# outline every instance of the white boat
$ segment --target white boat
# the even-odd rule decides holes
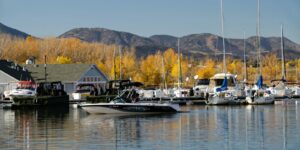
[[[286,75],[285,62],[284,45],[283,30],[283,26],[281,26],[281,52],[282,72],[282,78],[279,80],[272,80],[271,82],[272,86],[269,89],[274,96],[277,97],[284,98],[288,97],[292,97],[293,93],[293,92],[292,88],[288,87],[286,83]]]
[[[254,92],[253,96],[248,96],[246,97],[246,101],[248,104],[257,105],[269,104],[273,104],[274,102],[274,96],[271,96],[273,95],[264,90],[254,90]]]
[[[251,105],[257,105],[270,104],[274,104],[274,96],[271,92],[271,91],[267,89],[263,89],[262,84],[263,86],[263,79],[261,75],[260,76],[257,85],[251,89],[248,89],[246,92],[246,102]]]
[[[274,97],[270,91],[270,90],[264,88],[263,85],[262,67],[261,62],[261,58],[260,39],[260,32],[259,28],[260,16],[259,10],[260,12],[259,5],[259,0],[258,0],[257,19],[258,17],[257,30],[257,35],[258,39],[257,46],[257,60],[259,63],[259,74],[257,83],[258,84],[246,91],[246,100],[248,104],[254,104],[252,105],[259,104],[273,104],[274,102]]]
[[[207,99],[206,104],[213,105],[224,105],[232,103],[234,100],[235,102],[235,99],[233,95],[231,95],[233,94],[227,91],[223,91],[221,92],[217,92],[209,95],[208,100]]]
[[[207,79],[199,79],[196,84],[193,88],[194,94],[195,96],[199,96],[205,98],[206,96],[207,91],[209,86],[209,81],[211,80]]]
[[[225,44],[223,24],[224,20],[223,9],[223,0],[221,0],[221,23],[222,35],[223,55],[223,73],[219,73],[214,75],[210,80],[208,91],[208,97],[206,101],[207,104],[216,105],[223,104],[221,105],[228,104],[229,104],[235,100],[234,93],[232,93],[237,91],[232,88],[233,87],[235,87],[237,85],[235,76],[229,73],[225,73],[227,72],[226,65],[226,55]]]
[[[164,92],[163,90],[159,89],[153,89],[155,88],[151,89],[150,88],[148,89],[143,89],[136,91],[140,94],[140,98],[154,98],[167,97],[167,96]]]
[[[177,98],[182,98],[189,97],[190,96],[189,92],[190,94],[190,89],[180,88],[179,89],[177,88],[173,90],[174,94],[174,97]]]
[[[98,93],[98,89],[97,89],[94,84],[80,84],[76,86],[76,91],[71,94],[72,95],[72,99],[75,100],[86,100],[86,97],[89,96],[97,96],[99,92]]]
[[[276,81],[272,80],[274,81],[271,81],[273,86],[269,87],[269,89],[274,96],[277,97],[293,97],[291,96],[295,93],[293,93],[293,89],[288,87],[285,83],[286,82],[282,80]]]
[[[108,103],[90,103],[92,104],[87,103],[83,103],[79,104],[79,108],[80,107],[89,113],[94,114],[139,114],[160,113],[174,113],[180,111],[180,108],[178,104],[162,103],[140,103],[139,100],[139,94],[133,89],[129,90],[125,90],[118,96],[110,102]]]
[[[219,73],[215,75],[210,79],[210,84],[208,90],[208,97],[206,102],[207,104],[216,105],[221,105],[238,103],[237,100],[237,96],[235,96],[237,90],[236,89],[237,87],[236,80],[235,76],[231,74]]]
[[[295,86],[292,88],[293,92],[293,96],[295,96],[299,97],[300,95],[300,86]]]
[[[15,96],[23,96],[21,97],[30,96],[35,96],[37,92],[36,89],[36,84],[34,82],[30,81],[20,81],[17,83],[17,87],[14,89],[6,91],[4,91],[4,100],[12,100],[12,97]]]
[[[79,108],[80,107],[86,111],[91,114],[143,114],[162,113],[175,113],[181,110],[178,104],[174,104],[166,103],[162,104],[156,103],[127,103],[123,101],[117,101],[115,100],[109,103],[104,103],[84,104],[79,104]]]

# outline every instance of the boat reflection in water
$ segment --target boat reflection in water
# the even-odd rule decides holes
[[[39,110],[6,110],[0,109],[0,149],[5,149],[9,148],[14,149],[297,149],[300,145],[300,133],[299,104],[291,104],[287,105],[270,105],[240,106],[188,106],[182,107],[182,111],[190,111],[186,113],[143,115],[90,115],[81,109],[75,109],[70,107],[68,110],[47,109]]]

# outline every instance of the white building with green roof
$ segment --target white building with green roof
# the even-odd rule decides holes
[[[107,77],[96,65],[92,64],[48,64],[47,63],[46,68],[44,64],[28,64],[24,66],[28,71],[35,82],[56,81],[61,81],[64,85],[65,90],[67,93],[71,93],[76,90],[75,89],[78,84],[86,83],[91,84],[93,84],[99,87],[98,89],[100,90],[100,87],[103,91],[105,88],[105,84],[107,83],[108,79]]]

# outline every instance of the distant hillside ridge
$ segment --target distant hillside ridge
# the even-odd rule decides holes
[[[97,42],[107,44],[116,44],[128,47],[132,47],[136,48],[136,52],[138,57],[145,56],[155,53],[158,49],[163,51],[168,48],[172,48],[177,49],[177,41],[178,37],[167,35],[155,35],[148,37],[144,37],[137,35],[131,33],[118,31],[102,28],[76,28],[66,32],[59,36],[59,38],[77,38],[83,41],[90,42]],[[180,37],[180,48],[184,55],[190,55],[202,57],[205,56],[216,56],[222,52],[222,39],[220,36],[208,33],[202,33],[200,34],[192,34]],[[232,53],[236,57],[242,58],[244,47],[244,39],[237,39],[225,38],[226,52]],[[277,53],[279,56],[281,48],[280,46],[281,38],[279,37],[261,37],[261,48],[266,51],[273,52]],[[286,38],[284,38],[286,56],[288,59],[299,58],[300,56],[300,45]],[[257,49],[256,42],[256,38],[257,37],[253,36],[246,39],[246,51],[251,53]]]
[[[0,24],[0,34],[5,34],[10,36],[24,39],[29,36],[30,36],[30,35],[26,33],[13,28],[7,26],[1,23]]]

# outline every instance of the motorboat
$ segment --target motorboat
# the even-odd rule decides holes
[[[176,98],[189,97],[190,95],[190,89],[182,88],[174,88],[173,91],[175,99]]]
[[[20,81],[17,83],[17,87],[15,89],[9,90],[4,92],[4,100],[12,100],[12,97],[15,96],[20,96],[24,97],[29,96],[35,96],[37,92],[36,90],[36,86],[37,86],[34,82],[30,81]]]
[[[164,91],[160,89],[151,88],[147,88],[145,89],[141,89],[137,91],[140,95],[141,98],[157,98],[164,97],[168,96],[164,93]]]
[[[73,100],[85,100],[87,96],[97,96],[99,92],[98,91],[98,90],[94,84],[78,84],[76,88],[76,91],[72,93],[72,96]]]
[[[211,80],[207,79],[199,79],[196,84],[193,88],[193,91],[195,96],[199,96],[205,98],[206,96],[207,91],[209,86],[209,81]]]
[[[120,99],[116,100],[115,98],[115,100],[110,102],[111,103],[104,103],[84,104],[79,104],[79,108],[80,107],[86,111],[91,114],[109,114],[136,113],[144,114],[151,113],[174,113],[180,111],[179,105],[177,104],[163,103],[165,104],[153,103],[127,103]]]
[[[164,103],[142,103],[138,101],[139,96],[135,90],[124,90],[122,94],[118,96],[110,102],[108,103],[95,103],[91,104],[87,103],[83,103],[79,104],[79,107],[91,114],[142,114],[161,113],[175,113],[181,110],[178,104]]]
[[[295,86],[292,88],[293,92],[293,97],[297,97],[296,98],[300,97],[300,86]]]
[[[22,95],[23,94],[16,95],[16,94],[11,96],[12,98],[12,108],[25,107],[47,106],[69,106],[69,97],[65,91],[64,90],[64,85],[59,81],[55,81],[57,82],[40,82],[36,84],[36,92],[34,95],[30,94]]]

